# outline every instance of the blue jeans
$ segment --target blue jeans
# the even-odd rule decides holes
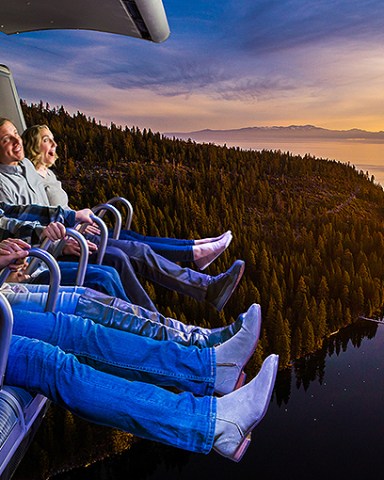
[[[114,298],[83,287],[71,287],[60,287],[56,310],[63,313],[74,314],[94,321],[107,327],[158,340],[169,340],[184,345],[194,345],[200,348],[210,347],[223,342],[234,333],[230,326],[223,332],[212,333],[212,331],[204,328],[192,325],[187,325],[174,319],[165,317],[159,313],[152,312],[119,299]],[[26,284],[30,293],[7,293],[7,298],[14,310],[26,310],[43,313],[46,302],[48,286]]]
[[[192,247],[194,244],[194,240],[188,240],[165,237],[161,237],[145,236],[131,230],[122,230],[120,234],[119,240],[127,240],[140,242],[146,244],[151,247],[154,252],[174,262],[180,261],[181,262],[189,262],[193,261],[193,251]]]
[[[125,292],[118,273],[114,268],[103,265],[88,265],[84,281],[84,286],[103,293],[110,296],[119,298],[128,302],[129,300]],[[75,283],[78,267],[78,263],[74,262],[59,262],[59,265],[61,273],[61,285],[74,285]],[[44,271],[35,278],[33,278],[31,283],[48,285],[50,276],[48,271]]]
[[[160,342],[98,325],[89,320],[72,315],[60,313],[54,314],[15,310],[14,334],[11,344],[5,380],[7,384],[22,387],[32,391],[41,393],[60,405],[87,420],[127,431],[141,437],[197,452],[208,453],[213,444],[216,415],[216,399],[212,397],[215,375],[215,349],[199,349],[195,347],[185,347],[172,342]],[[160,386],[173,386],[185,393],[175,394],[164,389]]]

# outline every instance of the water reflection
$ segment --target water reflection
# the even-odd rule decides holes
[[[84,469],[56,476],[54,480],[115,480],[124,478],[153,480],[164,479],[210,479],[218,476],[222,479],[243,478],[255,478],[308,480],[350,478],[368,479],[374,476],[381,476],[384,462],[380,447],[384,428],[384,327],[370,322],[360,322],[331,337],[322,350],[305,359],[295,362],[292,368],[279,374],[272,403],[266,417],[253,434],[253,443],[240,464],[234,464],[213,453],[207,456],[193,454],[147,441],[139,441],[126,453]]]
[[[326,359],[335,354],[339,356],[341,352],[346,352],[349,345],[358,348],[360,347],[364,339],[371,339],[375,337],[378,325],[368,321],[362,321],[339,331],[337,335],[332,335],[324,344],[323,348],[314,354],[294,362],[293,367],[293,374],[297,390],[303,387],[306,392],[312,382],[317,381],[322,385],[325,375]],[[275,392],[277,404],[288,403],[290,397],[292,378],[292,373],[290,369],[280,373],[276,382]]]

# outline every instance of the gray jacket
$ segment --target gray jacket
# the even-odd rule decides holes
[[[25,205],[36,204],[46,206],[50,205],[41,176],[36,171],[34,165],[26,158],[20,162],[18,166],[12,166],[0,164],[0,201],[10,204]]]

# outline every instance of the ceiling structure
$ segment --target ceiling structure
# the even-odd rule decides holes
[[[167,39],[170,32],[162,0],[16,0],[5,0],[0,7],[0,32],[7,34],[14,34],[37,30],[58,29],[81,29],[102,31],[135,37],[157,42],[161,42]]]

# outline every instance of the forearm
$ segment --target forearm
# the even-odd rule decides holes
[[[73,227],[76,222],[76,213],[74,210],[66,209],[59,207],[51,207],[36,205],[11,205],[0,202],[0,215],[12,218],[24,223],[29,223],[34,222],[39,224],[45,226],[53,222],[59,222],[68,227]]]
[[[73,226],[75,223],[75,211],[65,211],[60,207],[56,208],[44,207],[35,205],[23,206],[0,203],[0,239],[13,238],[19,238],[33,245],[41,242],[41,235],[44,230],[46,225],[56,222],[62,223],[66,226]]]
[[[16,219],[12,219],[5,217],[0,217],[0,241],[9,238],[18,238],[23,240],[29,244],[32,245],[40,243],[40,237],[45,227],[37,222],[21,222]]]

